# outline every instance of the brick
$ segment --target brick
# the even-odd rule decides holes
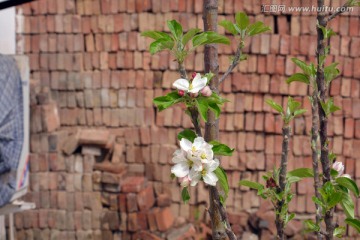
[[[158,213],[156,213],[155,217],[158,229],[161,231],[165,231],[169,229],[173,224],[174,222],[174,218],[171,211],[169,207],[165,207],[167,208],[160,209]]]
[[[151,208],[154,205],[155,201],[154,193],[152,185],[149,184],[147,187],[137,194],[137,202],[140,210],[147,210]]]
[[[126,178],[122,184],[122,192],[129,193],[137,193],[141,191],[146,185],[146,179],[143,177],[137,176],[134,176]]]

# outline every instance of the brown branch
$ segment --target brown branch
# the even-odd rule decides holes
[[[200,137],[202,137],[202,133],[199,121],[198,122],[199,117],[199,113],[197,108],[195,107],[191,107],[187,109],[189,110],[191,116],[191,120],[194,126],[196,134]]]
[[[330,173],[331,169],[330,162],[328,156],[329,151],[328,149],[328,145],[327,126],[328,120],[326,115],[320,104],[318,104],[319,120],[320,124],[319,135],[320,135],[321,153],[320,157],[323,173],[323,185],[331,180],[331,176]],[[324,65],[320,61],[321,56],[325,54],[325,44],[323,32],[319,26],[317,26],[317,53],[316,51],[318,67],[317,68],[317,74],[316,79],[319,95],[319,101],[325,102],[326,98],[326,87],[324,73]],[[333,221],[333,217],[334,207],[325,213],[324,219],[326,227],[326,240],[332,240],[333,238],[334,227]],[[320,26],[326,27],[326,22],[324,12],[317,12],[317,19]],[[318,7],[323,8],[324,4],[324,0],[318,0]]]
[[[332,13],[325,21],[326,24],[337,16],[345,12],[347,12],[347,10],[346,11],[343,9],[346,9],[349,7],[350,3],[350,1],[348,1],[344,4],[339,8],[338,8],[336,12]]]
[[[178,60],[178,70],[180,74],[181,78],[186,79],[187,79],[187,75],[185,67],[183,62],[179,62]]]
[[[220,196],[217,188],[210,185],[209,195],[210,201],[209,212],[211,220],[213,237],[214,240],[226,239],[226,235],[230,240],[237,240],[236,236],[233,232],[229,223],[226,212],[220,201]],[[211,72],[215,75],[210,82],[209,86],[213,91],[218,92],[219,79],[218,72],[219,68],[218,63],[218,57],[217,46],[214,44],[205,45],[204,54],[204,60],[205,72]],[[205,31],[212,31],[217,32],[218,0],[204,0],[203,8],[204,10],[203,19]],[[209,142],[212,140],[217,140],[219,133],[219,122],[215,115],[212,111],[208,111],[208,120],[205,125],[205,141]]]
[[[312,119],[311,138],[312,160],[313,169],[314,175],[314,185],[315,195],[319,200],[320,198],[319,190],[320,186],[319,174],[318,159],[318,143],[317,145],[318,139],[318,105],[318,97],[317,99],[318,92],[315,85],[312,97],[311,107],[312,111]],[[322,215],[321,211],[321,207],[319,204],[315,203],[316,213],[316,223],[319,227],[320,226]],[[323,239],[323,235],[319,232],[317,234],[317,239],[319,240]]]
[[[280,190],[283,191],[285,190],[286,180],[287,169],[288,157],[288,149],[290,134],[291,129],[289,125],[285,125],[282,130],[283,139],[282,146],[281,164],[280,168],[279,179]]]
[[[239,64],[242,52],[242,43],[241,43],[239,44],[238,45],[237,50],[235,54],[234,58],[231,64],[228,68],[227,70],[221,78],[220,77],[219,84],[223,82],[226,78],[233,70],[238,64]]]
[[[287,124],[283,127],[282,132],[283,137],[282,148],[281,163],[280,167],[279,180],[279,187],[278,191],[280,192],[284,192],[285,191],[286,181],[287,168],[288,160],[288,155],[289,141],[291,129],[289,125]],[[284,228],[285,228],[285,224],[280,214],[283,206],[284,206],[284,200],[277,202],[276,209],[276,221],[275,219],[277,230],[277,239],[281,240],[285,239]]]

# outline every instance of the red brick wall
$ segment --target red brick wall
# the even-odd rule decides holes
[[[162,95],[170,89],[173,81],[177,79],[176,64],[168,53],[151,56],[148,51],[149,40],[141,37],[140,32],[146,30],[165,30],[165,20],[176,19],[182,23],[185,29],[197,27],[202,28],[202,1],[194,0],[58,0],[40,0],[18,8],[24,20],[24,29],[18,35],[18,52],[28,55],[30,59],[32,78],[40,80],[42,85],[50,88],[52,96],[58,105],[62,129],[77,127],[107,127],[116,133],[126,147],[122,160],[128,165],[130,172],[146,176],[153,184],[156,194],[164,192],[171,195],[173,202],[171,206],[174,215],[194,218],[197,203],[203,206],[208,197],[203,186],[192,188],[190,205],[180,204],[180,187],[170,179],[171,156],[177,144],[176,135],[182,128],[191,127],[191,122],[178,106],[160,113],[156,111],[151,101],[153,97]],[[245,10],[253,20],[261,20],[272,27],[272,33],[253,38],[247,42],[245,51],[249,56],[221,86],[222,95],[231,101],[224,106],[220,122],[220,140],[237,149],[233,157],[222,157],[222,164],[227,171],[231,188],[226,208],[231,212],[254,211],[260,206],[260,200],[255,193],[237,185],[241,178],[259,180],[264,172],[273,168],[274,164],[279,162],[281,150],[281,119],[263,101],[268,98],[284,103],[289,94],[300,100],[308,111],[304,116],[295,119],[293,125],[293,137],[290,142],[290,157],[289,168],[300,167],[311,167],[311,153],[309,139],[311,124],[310,108],[307,96],[309,91],[305,85],[293,83],[289,86],[284,82],[287,77],[298,70],[291,61],[292,57],[314,62],[316,44],[315,13],[296,13],[284,15],[261,13],[260,1],[220,0],[219,20],[226,18],[232,20],[234,12]],[[333,151],[346,165],[346,173],[360,179],[360,102],[360,37],[359,10],[333,19],[331,26],[338,35],[331,38],[332,48],[328,61],[340,61],[341,76],[334,80],[330,89],[330,94],[342,109],[331,116],[329,123],[329,134]],[[312,180],[307,180],[294,187],[298,195],[289,209],[301,215],[314,212],[314,206],[311,200],[312,192]],[[186,60],[187,71],[203,71],[203,54],[200,48]],[[237,46],[219,46],[220,71],[226,70],[229,63],[229,58]],[[32,152],[39,154],[48,151],[33,148]],[[289,7],[291,1],[280,1]],[[239,231],[248,230],[246,226],[241,226]],[[39,194],[44,195],[40,187]],[[51,174],[51,170],[43,174]]]

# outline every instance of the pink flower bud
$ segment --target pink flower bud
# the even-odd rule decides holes
[[[195,77],[197,73],[195,72],[193,72],[192,75],[192,79],[195,78]]]
[[[204,96],[208,97],[212,95],[212,91],[209,86],[205,86],[201,91],[201,94]]]
[[[332,168],[338,172],[338,176],[342,175],[344,171],[344,166],[342,162],[334,162],[332,166]]]
[[[182,90],[178,90],[178,94],[181,96],[184,96],[185,92]]]
[[[190,96],[193,98],[195,98],[200,94],[196,93],[190,93]]]
[[[181,181],[180,185],[183,187],[188,187],[189,186],[191,181],[188,176],[186,176],[180,179],[180,183]]]

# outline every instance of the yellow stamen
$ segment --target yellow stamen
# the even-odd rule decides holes
[[[202,155],[201,153],[201,158],[204,159],[206,159],[206,154],[204,152]]]
[[[190,82],[189,89],[190,90],[194,89],[193,88],[192,82],[191,84]]]

